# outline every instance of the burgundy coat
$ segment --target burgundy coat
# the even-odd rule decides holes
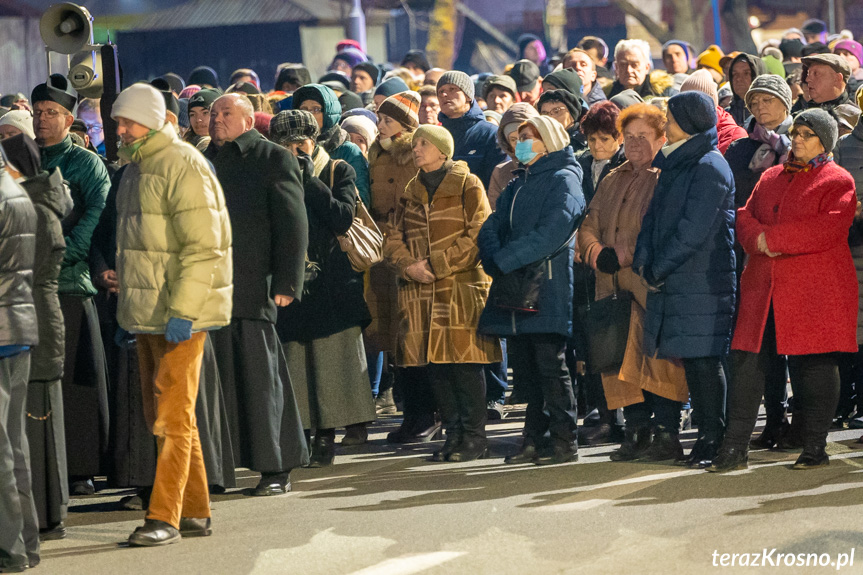
[[[854,181],[848,173],[832,161],[812,171],[795,174],[785,173],[781,165],[766,170],[745,206],[737,211],[737,236],[749,258],[741,278],[739,312],[732,349],[759,353],[772,297],[777,338],[777,351],[784,356],[857,351],[856,324],[858,300],[857,279],[847,239],[856,208]],[[784,254],[770,259],[757,249],[757,237],[766,232],[768,250]]]

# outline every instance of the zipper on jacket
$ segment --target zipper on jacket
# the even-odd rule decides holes
[[[517,330],[516,325],[515,311],[511,312],[512,330],[513,335],[515,335]]]
[[[551,280],[553,276],[552,271],[552,261],[550,258],[548,261],[547,259],[548,269],[548,279]]]

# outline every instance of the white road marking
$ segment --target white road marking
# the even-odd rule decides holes
[[[411,575],[423,571],[450,561],[465,554],[464,552],[435,552],[426,554],[410,555],[392,559],[389,559],[377,564],[355,572],[348,575]]]

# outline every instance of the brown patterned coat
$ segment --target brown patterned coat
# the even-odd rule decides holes
[[[386,259],[399,272],[399,323],[396,362],[399,366],[422,366],[430,363],[490,363],[502,360],[497,338],[478,335],[477,326],[488,296],[491,280],[479,265],[476,238],[483,223],[491,212],[484,188],[478,177],[469,173],[467,163],[460,161],[454,164],[429,203],[427,191],[417,178],[411,180],[396,210],[394,222],[384,247]],[[428,258],[437,281],[430,284],[421,284],[411,280],[404,273],[409,265]]]
[[[369,211],[383,234],[387,235],[398,204],[408,184],[416,175],[418,170],[414,165],[411,145],[412,133],[404,133],[395,139],[390,150],[385,151],[377,141],[372,144],[369,153],[372,204]],[[364,342],[367,352],[394,352],[396,348],[396,337],[398,326],[397,277],[392,267],[382,264],[370,268],[365,290],[365,299],[372,317],[372,322],[364,331]]]

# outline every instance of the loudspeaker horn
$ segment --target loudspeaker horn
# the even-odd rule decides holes
[[[74,54],[91,44],[92,32],[92,17],[87,9],[83,7],[70,2],[58,3],[48,8],[40,20],[40,34],[48,49],[54,52],[65,54]]]
[[[67,76],[73,88],[77,91],[79,95],[88,98],[100,98],[103,91],[102,57],[100,51],[81,51],[72,56],[70,63],[70,69]]]

